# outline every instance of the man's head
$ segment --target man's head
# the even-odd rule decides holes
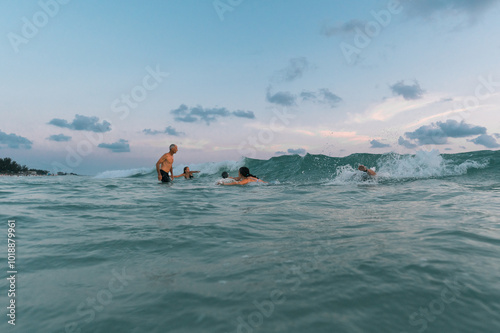
[[[169,148],[170,149],[170,153],[173,154],[175,154],[178,150],[177,145],[173,144],[171,144]]]
[[[228,174],[225,170],[222,174],[222,178],[226,179],[226,177],[227,179],[229,175]]]

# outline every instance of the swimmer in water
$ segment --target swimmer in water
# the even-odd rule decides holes
[[[199,173],[201,171],[190,171],[189,167],[185,166],[183,171],[185,171],[181,174],[173,177],[176,178],[184,176],[186,180],[187,179],[192,179],[194,178],[193,174],[195,173]]]
[[[369,175],[371,176],[375,176],[376,174],[376,172],[372,170],[367,168],[366,166],[362,165],[361,164],[358,168],[358,170],[365,172]]]
[[[235,181],[228,183],[220,183],[220,185],[243,185],[247,184],[251,182],[257,182],[266,183],[250,173],[249,169],[246,167],[241,167],[239,170],[239,176],[237,177],[227,177],[232,179],[236,180]]]

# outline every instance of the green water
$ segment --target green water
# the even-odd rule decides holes
[[[4,254],[7,249],[7,220],[16,219],[16,327],[7,324],[7,279],[0,281],[0,301],[4,311],[0,325],[1,332],[403,332],[500,332],[500,201],[499,152],[484,151],[457,155],[442,155],[432,152],[411,156],[387,155],[353,155],[344,159],[321,156],[285,156],[265,161],[249,160],[192,166],[202,171],[194,180],[179,179],[171,185],[160,184],[150,169],[107,172],[97,176],[0,178],[0,237]],[[222,171],[227,170],[233,175],[245,163],[253,173],[271,184],[258,186],[226,187],[214,185]],[[369,179],[355,169],[358,162],[377,169],[379,176]],[[6,278],[7,260],[5,255],[2,266]]]

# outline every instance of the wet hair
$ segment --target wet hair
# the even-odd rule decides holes
[[[253,177],[259,179],[259,178],[254,175],[250,174],[250,172],[248,168],[246,167],[242,167],[239,169],[239,173],[244,177]]]
[[[175,144],[171,144],[169,147],[170,151],[171,150],[175,147],[177,146]]]
[[[225,171],[224,171],[221,176],[223,176],[221,177],[225,179],[228,178],[228,173]]]
[[[189,167],[187,165],[185,168],[184,166],[183,172],[185,173],[187,168]]]

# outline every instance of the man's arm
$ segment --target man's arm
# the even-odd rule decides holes
[[[167,154],[164,154],[158,161],[156,164],[156,168],[158,176],[158,178],[161,182],[162,178],[160,171],[160,165],[162,164],[166,157],[164,156]]]

